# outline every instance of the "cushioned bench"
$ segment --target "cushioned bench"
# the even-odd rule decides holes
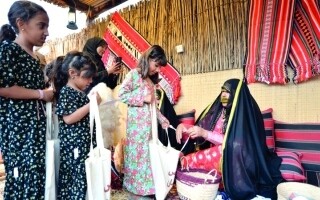
[[[282,159],[282,163],[280,167],[281,173],[285,180],[290,181],[305,182],[320,187],[320,123],[296,123],[282,122],[275,120],[272,115],[273,109],[269,107],[269,109],[262,111],[266,134],[266,141],[269,151],[277,153]],[[181,122],[189,125],[193,125],[195,121],[195,110],[191,110],[191,111],[177,116]]]
[[[320,123],[292,123],[277,121],[272,118],[272,110],[271,108],[262,112],[264,120],[267,137],[267,143],[269,150],[277,153],[283,160],[280,169],[284,178],[288,181],[294,181],[305,182],[316,186],[320,186]]]

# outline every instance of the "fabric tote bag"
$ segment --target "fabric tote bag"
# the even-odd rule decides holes
[[[94,94],[89,96],[90,100],[90,127],[91,141],[89,157],[86,159],[85,164],[87,183],[87,200],[110,200],[111,186],[111,151],[105,148],[103,143],[101,123],[99,113],[96,97]],[[97,147],[93,149],[92,139],[94,122],[96,126],[96,139]]]
[[[60,143],[58,137],[58,132],[56,129],[58,128],[55,124],[52,113],[52,102],[47,102],[46,105],[46,118],[47,116],[46,125],[46,158],[45,162],[46,166],[46,170],[45,191],[45,200],[55,200],[57,195],[57,184],[58,170],[55,169],[58,168],[59,149]]]
[[[168,146],[164,146],[158,139],[158,127],[156,113],[156,108],[154,103],[150,107],[152,119],[152,138],[149,142],[149,148],[151,164],[154,183],[156,195],[156,200],[161,200],[165,199],[168,193],[172,187],[174,181],[177,168],[177,163],[178,165],[180,151],[177,150],[171,147],[170,142],[168,138]]]

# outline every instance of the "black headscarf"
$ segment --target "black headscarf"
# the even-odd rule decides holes
[[[222,113],[223,108],[224,108],[222,104],[221,101],[221,96],[222,92],[220,92],[220,93],[216,98],[214,102],[208,106],[207,107],[200,115],[196,122],[196,125],[201,127],[205,129],[206,130],[213,130],[218,120]],[[239,79],[230,79],[225,82],[221,88],[229,92],[230,94],[228,103],[226,107],[225,108],[226,109],[225,118],[223,126],[223,133],[224,133],[227,126],[232,104],[235,94],[236,89],[239,82]],[[198,138],[197,137],[196,142],[199,146],[200,149],[205,149],[210,147],[211,143],[208,141],[206,141],[202,138]]]
[[[91,58],[92,62],[96,65],[97,69],[97,74],[93,79],[92,83],[90,84],[89,88],[86,89],[86,92],[88,92],[96,85],[101,82],[104,82],[109,88],[114,89],[115,88],[117,84],[117,80],[118,76],[113,74],[108,74],[105,68],[104,64],[102,60],[102,56],[98,55],[97,48],[100,46],[107,46],[107,44],[105,40],[99,37],[94,37],[87,40],[83,48],[83,54]]]
[[[221,92],[212,104],[200,114],[200,116],[197,121],[196,124],[201,127],[207,130],[211,130],[215,127],[216,123],[220,116],[223,109],[223,106],[221,102],[221,96],[222,92]],[[230,79],[223,84],[222,88],[230,93],[229,100],[227,106],[225,107],[226,111],[226,120],[224,121],[225,125],[225,127],[228,122],[228,117],[230,113],[231,109],[231,107],[234,97],[237,85],[238,85],[239,79]]]
[[[274,153],[269,152],[266,143],[266,136],[261,112],[257,103],[251,95],[247,85],[243,82],[238,81],[239,83],[234,98],[231,110],[230,110],[228,123],[223,144],[222,169],[223,180],[226,191],[232,199],[242,200],[251,199],[258,195],[273,199],[277,199],[276,186],[283,180],[279,168],[282,160]]]
[[[102,57],[98,54],[97,49],[100,46],[107,46],[107,44],[105,40],[99,37],[94,37],[89,39],[88,39],[85,44],[83,48],[83,54],[91,58],[91,59],[96,65],[99,69],[100,70],[104,69],[104,66],[102,61]],[[99,68],[103,67],[102,68],[102,69]]]

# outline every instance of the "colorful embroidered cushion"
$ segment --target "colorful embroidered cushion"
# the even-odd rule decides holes
[[[320,123],[295,123],[291,124],[279,121],[275,121],[275,143],[276,151],[288,151],[302,153],[301,160],[302,165],[305,170],[305,175],[307,178],[307,183],[318,186],[320,186],[320,127]]]
[[[276,152],[278,156],[282,158],[282,161],[280,166],[280,170],[283,178],[288,181],[302,181],[306,180],[306,177],[304,175],[304,170],[302,166],[301,167],[301,162],[300,160],[301,154],[294,152],[282,151],[284,152],[281,151],[277,152]]]
[[[262,111],[263,121],[264,119],[264,124],[266,135],[266,143],[268,147],[269,151],[274,152],[275,148],[274,131],[274,120],[272,115],[273,109],[271,108],[265,109],[267,110]]]

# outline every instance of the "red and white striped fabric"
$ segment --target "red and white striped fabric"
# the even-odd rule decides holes
[[[264,126],[266,134],[266,143],[268,148],[270,152],[274,152],[275,151],[275,147],[274,130],[274,120],[272,115],[273,109],[271,108],[265,109],[267,110],[262,111],[263,120],[264,122]]]
[[[248,83],[258,82],[271,83],[279,83],[283,84],[287,82],[286,74],[284,68],[290,44],[290,34],[292,29],[291,25],[293,20],[294,0],[279,1],[271,0],[256,0],[254,1],[250,1],[250,7],[248,33],[248,48],[246,64],[246,76]]]
[[[290,50],[289,54],[290,62],[291,67],[294,69],[294,82],[297,83],[305,81],[315,76],[320,74],[320,15],[316,0],[303,0],[296,2],[294,17],[294,24],[292,32],[292,38]]]
[[[292,79],[295,83],[303,82],[315,76],[320,74],[320,14],[318,0],[302,0],[298,1],[292,0],[283,0],[279,1],[275,0],[256,0],[250,2],[250,9],[248,27],[248,49],[245,69],[245,73],[248,83],[259,82],[284,84],[289,81],[291,77],[288,78],[287,67],[291,67],[295,73]]]

